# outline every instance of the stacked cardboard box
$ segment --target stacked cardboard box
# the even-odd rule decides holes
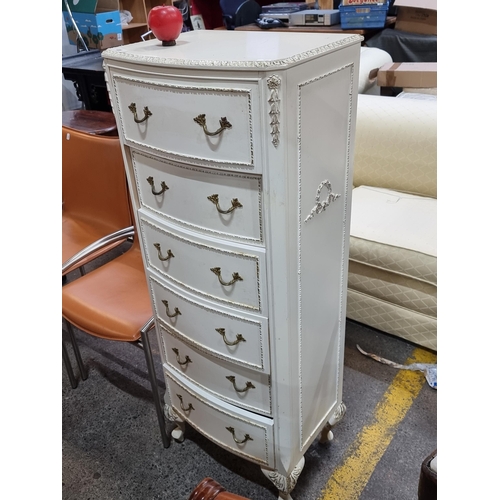
[[[122,31],[119,8],[119,0],[68,0],[68,4],[71,11],[71,16],[66,7],[66,2],[63,0],[62,5],[63,15],[70,44],[77,45],[77,33],[71,18],[72,16],[86,44],[88,49],[98,49],[103,50],[107,48],[123,44]]]
[[[395,0],[394,4],[397,8],[397,15],[395,29],[408,32],[420,34],[437,35],[437,0]]]
[[[377,85],[381,87],[421,88],[437,88],[437,63],[387,63],[378,69],[377,80]]]

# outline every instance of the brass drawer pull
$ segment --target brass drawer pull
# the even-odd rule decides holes
[[[156,195],[160,195],[164,193],[165,191],[169,189],[169,188],[163,180],[161,183],[161,190],[159,191],[155,191],[154,178],[151,176],[147,178],[147,182],[150,184],[151,188],[152,194]]]
[[[207,197],[211,202],[215,204],[217,209],[219,213],[224,214],[228,214],[235,210],[237,208],[242,208],[243,206],[236,197],[230,201],[232,205],[230,209],[224,210],[221,209],[219,203],[219,199],[218,194],[214,194],[212,195]]]
[[[161,255],[161,245],[158,243],[153,243],[154,247],[156,248],[158,253],[158,257],[160,261],[167,261],[171,259],[169,258],[175,257],[173,253],[172,253],[170,249],[168,249],[166,258]]]
[[[249,434],[245,434],[244,438],[245,439],[241,440],[236,439],[235,434],[235,429],[232,427],[226,427],[227,430],[232,434],[234,442],[238,444],[243,444],[247,441],[253,441],[253,437],[252,439]]]
[[[170,313],[169,309],[169,305],[167,300],[162,300],[163,305],[164,304],[166,311],[166,313],[169,318],[173,318],[179,315],[183,315],[177,307],[174,308],[174,313]]]
[[[145,121],[151,116],[152,116],[152,112],[150,111],[149,110],[147,106],[143,108],[144,115],[145,116],[141,119],[138,118],[136,104],[132,102],[129,106],[129,110],[133,113],[134,117],[134,121],[137,123],[141,123]]]
[[[182,395],[178,394],[177,395],[178,399],[179,397],[180,403],[180,407],[183,411],[187,413],[188,412],[192,410],[194,410],[194,408],[190,402],[187,408],[184,408]]]
[[[220,134],[224,130],[232,127],[231,123],[225,117],[221,117],[219,121],[221,127],[217,131],[213,132],[208,132],[206,124],[206,114],[201,114],[194,118],[194,121],[198,123],[203,129],[204,133],[208,136],[214,136]]]
[[[246,340],[242,335],[238,333],[236,336],[236,340],[232,342],[228,341],[225,334],[225,328],[216,328],[215,330],[220,334],[221,334],[226,345],[231,346],[237,345],[238,343],[242,342],[246,342]]]
[[[231,383],[232,381],[233,386],[236,391],[236,392],[241,393],[247,392],[250,389],[255,389],[255,386],[249,381],[246,382],[246,386],[244,389],[240,389],[236,387],[236,381],[234,376],[228,376],[226,377]]]
[[[233,279],[229,282],[224,282],[221,277],[221,268],[219,267],[215,267],[210,269],[213,273],[217,275],[220,283],[224,286],[228,286],[232,285],[237,281],[243,281],[243,278],[240,277],[239,273],[235,272],[232,275]]]
[[[179,351],[177,348],[172,348],[173,351],[176,355],[178,364],[182,366],[192,362],[189,356],[185,356],[185,360],[183,361],[180,360]]]

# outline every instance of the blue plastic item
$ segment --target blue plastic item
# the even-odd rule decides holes
[[[364,4],[351,6],[339,5],[341,25],[341,29],[355,29],[378,28],[383,28],[385,25],[389,6],[389,2],[385,2],[380,4]]]

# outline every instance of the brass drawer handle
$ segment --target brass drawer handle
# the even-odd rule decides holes
[[[229,282],[224,282],[221,277],[221,268],[219,267],[215,267],[210,269],[213,273],[217,275],[220,283],[224,286],[228,286],[232,285],[237,281],[243,281],[243,277],[242,279],[237,271],[232,274],[233,279]]]
[[[170,249],[168,249],[166,258],[161,255],[161,245],[158,243],[154,243],[154,247],[156,248],[158,253],[158,257],[160,261],[168,261],[170,258],[175,257],[173,253],[172,253]]]
[[[237,208],[242,208],[243,206],[239,201],[237,198],[232,199],[231,201],[232,207],[226,210],[221,209],[219,203],[219,199],[218,194],[214,194],[212,195],[207,197],[211,202],[215,204],[217,209],[219,213],[224,214],[228,214],[235,210]]]
[[[179,397],[180,403],[180,407],[183,411],[187,413],[188,412],[192,410],[194,410],[194,408],[190,402],[187,408],[184,408],[182,395],[178,394],[177,395],[178,399]]]
[[[165,191],[169,189],[169,188],[163,180],[161,183],[161,190],[159,191],[155,191],[154,178],[151,176],[147,178],[147,182],[150,184],[151,188],[152,194],[156,195],[160,195],[164,193]]]
[[[208,132],[206,124],[206,114],[201,114],[194,118],[194,121],[198,123],[203,129],[204,133],[208,136],[214,136],[220,134],[224,130],[232,127],[231,123],[225,117],[221,117],[219,121],[221,127],[217,131],[213,132]]]
[[[235,436],[235,429],[232,427],[226,427],[227,430],[232,434],[234,442],[238,444],[243,444],[248,441],[253,441],[253,437],[252,439],[249,434],[245,434],[244,439],[242,440],[238,440]]]
[[[232,381],[233,386],[236,391],[236,392],[241,393],[247,392],[250,389],[255,389],[255,386],[249,381],[246,382],[246,387],[243,389],[241,389],[237,388],[236,383],[235,377],[233,376],[227,376],[226,379],[228,379],[231,383]]]
[[[169,309],[169,305],[167,300],[162,300],[163,305],[164,304],[166,311],[166,313],[169,318],[173,318],[179,315],[183,315],[177,307],[174,308],[174,313],[170,313]]]
[[[133,113],[134,117],[134,121],[137,123],[141,123],[145,121],[151,116],[152,116],[152,112],[150,111],[149,110],[147,106],[143,108],[144,115],[145,116],[141,119],[138,118],[137,113],[136,103],[131,103],[129,106],[129,110]]]
[[[180,360],[179,350],[176,348],[172,348],[173,351],[176,355],[178,364],[182,366],[192,362],[189,356],[185,356],[185,360],[183,361]]]
[[[225,333],[225,328],[216,328],[215,330],[220,334],[221,334],[226,345],[231,346],[237,345],[238,343],[242,342],[246,342],[246,340],[242,335],[238,333],[236,336],[236,340],[231,342],[227,340]]]

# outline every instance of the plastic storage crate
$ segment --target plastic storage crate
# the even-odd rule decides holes
[[[348,6],[344,5],[339,5],[341,25],[341,29],[354,29],[377,28],[383,28],[385,25],[389,6],[389,2],[385,2],[380,4],[365,4]]]

